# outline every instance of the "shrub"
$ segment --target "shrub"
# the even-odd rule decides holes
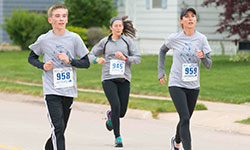
[[[92,27],[88,29],[87,39],[89,47],[91,48],[97,43],[104,37],[109,35],[110,33],[110,32],[107,28],[103,27],[104,28],[96,27]]]
[[[250,56],[249,52],[236,52],[238,53],[234,56],[231,56],[229,59],[229,61],[236,62],[250,62]]]
[[[115,5],[113,5],[114,0],[65,0],[64,2],[68,9],[69,13],[69,25],[87,28],[96,26],[100,27],[104,26],[108,26],[110,18],[111,18],[117,14]]]
[[[42,14],[38,14],[34,12],[30,12],[27,10],[23,10],[19,8],[19,9],[13,11],[11,16],[9,17],[5,17],[5,23],[3,27],[8,34],[13,43],[20,46],[23,50],[28,49],[28,46],[36,41],[37,38],[42,34],[46,33],[51,27],[47,20],[47,15]]]
[[[69,31],[77,33],[81,38],[84,42],[87,47],[88,45],[87,37],[88,31],[86,28],[84,28],[71,26],[67,26],[67,28]]]

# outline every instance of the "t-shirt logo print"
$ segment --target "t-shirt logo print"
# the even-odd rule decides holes
[[[190,62],[191,64],[192,57],[196,57],[196,53],[195,52],[197,49],[196,48],[192,48],[192,43],[184,43],[185,46],[182,48],[182,53],[181,51],[180,56],[184,57],[185,55],[187,58],[188,62]],[[192,50],[193,49],[195,50]]]
[[[64,62],[61,62],[57,56],[57,53],[65,53],[69,58],[69,51],[65,50],[64,46],[62,45],[56,45],[55,50],[54,52],[53,50],[53,56],[52,60],[54,61],[57,60],[57,62],[60,62],[60,65],[64,65]]]

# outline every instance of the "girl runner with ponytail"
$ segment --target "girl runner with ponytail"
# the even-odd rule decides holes
[[[141,61],[141,57],[139,52],[137,49],[135,44],[131,38],[134,38],[136,35],[136,31],[133,26],[132,21],[126,19],[129,17],[126,16],[122,17],[113,17],[110,21],[110,25],[109,27],[112,32],[110,35],[100,40],[93,48],[89,56],[90,62],[97,64],[103,64],[102,71],[102,85],[106,96],[112,109],[107,111],[107,117],[106,126],[109,131],[114,130],[115,140],[115,147],[123,147],[122,141],[120,133],[120,118],[124,117],[126,113],[129,100],[130,87],[131,75],[131,64],[139,64]],[[99,57],[99,56],[103,54],[103,57]]]

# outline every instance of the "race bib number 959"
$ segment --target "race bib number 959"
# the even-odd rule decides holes
[[[69,68],[59,68],[53,69],[53,73],[54,85],[55,88],[63,88],[70,87],[74,85],[73,80],[73,71],[71,67],[67,67]]]
[[[198,79],[199,69],[198,65],[196,64],[183,64],[182,67],[182,80],[185,81],[196,81]]]

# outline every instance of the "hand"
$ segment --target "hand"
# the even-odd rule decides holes
[[[166,74],[164,74],[164,78],[162,78],[159,80],[162,85],[165,85],[167,80],[167,77]],[[164,80],[164,79],[166,79]],[[166,80],[166,81],[165,81]]]
[[[96,61],[98,64],[102,64],[106,62],[107,61],[103,58],[97,58]]]
[[[57,53],[57,58],[58,56],[59,60],[66,62],[64,63],[69,63],[69,57],[64,53]]]
[[[118,51],[118,52],[115,53],[115,55],[117,58],[121,58],[122,60],[126,60],[126,58],[122,53]]]
[[[47,71],[52,69],[53,65],[53,61],[51,60],[47,62],[43,65],[44,70]]]
[[[200,50],[195,52],[198,54],[196,56],[200,58],[203,58],[204,56],[203,52],[204,51]]]

